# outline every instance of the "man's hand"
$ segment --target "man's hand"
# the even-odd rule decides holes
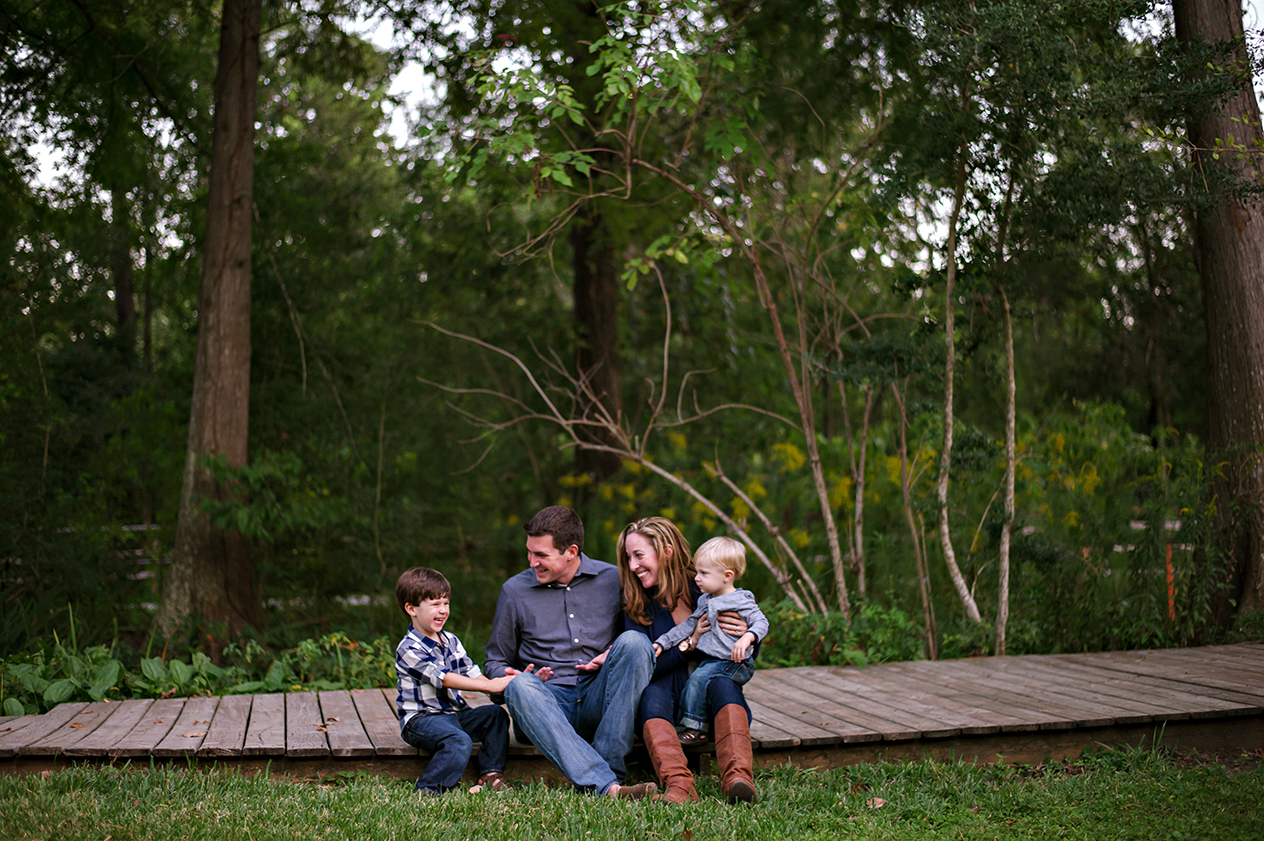
[[[587,663],[576,664],[576,669],[580,672],[598,672],[606,660],[610,650],[608,647],[607,649]]]
[[[553,670],[549,666],[541,667],[537,672],[535,664],[528,664],[522,671],[509,667],[505,667],[505,676],[512,677],[521,674],[526,674],[535,673],[538,678],[542,681],[546,681],[551,678],[553,674]]]
[[[731,658],[733,662],[738,663],[742,662],[746,657],[748,648],[754,641],[754,635],[748,632],[742,635],[733,646],[731,653]]]
[[[718,623],[722,631],[729,636],[737,638],[741,637],[747,633],[749,629],[749,625],[736,611],[726,611],[718,614]]]

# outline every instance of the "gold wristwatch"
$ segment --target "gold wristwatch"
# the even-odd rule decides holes
[[[683,653],[687,653],[691,651],[695,648],[695,642],[692,636],[681,641],[678,646],[679,651]]]

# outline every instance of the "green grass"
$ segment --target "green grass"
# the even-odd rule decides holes
[[[814,772],[785,767],[759,774],[759,804],[732,808],[720,800],[715,778],[700,779],[701,804],[678,808],[649,803],[614,802],[536,785],[501,794],[455,792],[440,798],[417,799],[408,781],[357,774],[327,785],[262,777],[249,778],[221,769],[70,769],[45,776],[0,777],[0,839],[302,839],[585,839],[803,839],[1108,839],[1259,841],[1264,823],[1264,769],[1230,775],[1220,766],[1182,767],[1160,755],[1135,751],[1116,751],[1044,770],[935,763],[865,765],[837,771]],[[872,809],[875,797],[886,804]]]

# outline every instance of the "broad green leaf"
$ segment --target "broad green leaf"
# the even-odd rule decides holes
[[[182,686],[190,680],[194,673],[191,666],[179,660],[174,660],[170,663],[169,670],[172,681],[178,686]]]
[[[283,686],[285,678],[285,665],[279,660],[273,662],[265,676],[264,682],[268,688],[275,691]]]
[[[18,699],[10,697],[5,699],[3,706],[4,714],[12,716],[21,716],[25,715],[25,710],[23,705]]]
[[[141,669],[144,676],[149,680],[156,683],[166,682],[168,678],[167,670],[160,658],[148,658],[141,661]]]
[[[51,704],[58,704],[64,702],[72,696],[76,688],[76,685],[73,680],[63,678],[52,683],[48,686],[43,695],[45,701]]]

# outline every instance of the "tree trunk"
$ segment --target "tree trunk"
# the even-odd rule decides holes
[[[1224,588],[1214,595],[1212,621],[1222,627],[1232,626],[1236,611],[1264,608],[1264,432],[1264,215],[1257,200],[1233,195],[1234,185],[1260,182],[1260,112],[1253,90],[1239,0],[1174,0],[1176,35],[1183,45],[1206,43],[1224,46],[1227,53],[1215,63],[1226,65],[1238,80],[1238,92],[1213,107],[1190,114],[1187,125],[1197,183],[1208,183],[1216,192],[1195,213],[1195,243],[1203,289],[1208,358],[1209,464],[1219,465],[1212,485],[1218,532],[1229,541],[1226,569],[1207,571],[1220,577]],[[1231,141],[1252,150],[1244,155],[1230,150]]]
[[[116,184],[111,189],[112,271],[114,283],[114,298],[118,333],[117,338],[121,361],[129,368],[135,359],[136,329],[136,310],[134,296],[134,270],[129,206],[125,188]]]
[[[948,504],[948,496],[954,421],[955,331],[955,309],[956,241],[959,219],[964,199],[966,175],[964,161],[965,150],[962,148],[957,167],[954,202],[948,229],[945,305],[945,385],[943,415],[943,432],[937,488],[940,539],[946,564],[968,619],[977,623],[982,621],[977,605],[958,566],[951,538]]]
[[[1009,610],[1010,549],[1015,506],[1016,428],[1016,380],[1011,307],[1003,287],[999,291],[1003,307],[1004,336],[1006,351],[1006,405],[1005,428],[1006,432],[1005,457],[1004,519],[1000,538],[999,557],[998,608],[995,623],[995,654],[1003,657],[1006,653],[1006,634]]]
[[[908,455],[907,432],[908,426],[907,411],[903,395],[897,383],[892,383],[891,387],[899,414],[897,421],[899,430],[897,447],[900,460],[900,473],[903,509],[909,530],[919,588],[924,614],[924,643],[927,660],[938,660],[937,628],[925,555],[925,545],[913,506],[911,489],[912,483]]]
[[[250,373],[250,287],[253,151],[259,64],[261,0],[225,0],[214,99],[214,121],[207,221],[204,242],[198,340],[186,459],[172,562],[155,622],[159,633],[169,638],[188,618],[209,623],[208,631],[216,637],[235,636],[246,624],[258,624],[258,598],[255,573],[247,541],[240,533],[216,530],[198,506],[202,497],[227,498],[234,491],[217,483],[203,462],[206,457],[224,457],[232,467],[246,464]]]
[[[577,331],[577,370],[587,381],[596,400],[580,407],[581,414],[606,413],[617,422],[622,412],[621,367],[618,349],[618,312],[619,292],[611,242],[600,215],[595,213],[588,217],[579,216],[571,224],[570,235],[573,257],[574,314]],[[600,482],[619,469],[622,460],[608,452],[579,449],[576,454],[578,472]],[[615,443],[598,433],[598,442],[609,445]]]

